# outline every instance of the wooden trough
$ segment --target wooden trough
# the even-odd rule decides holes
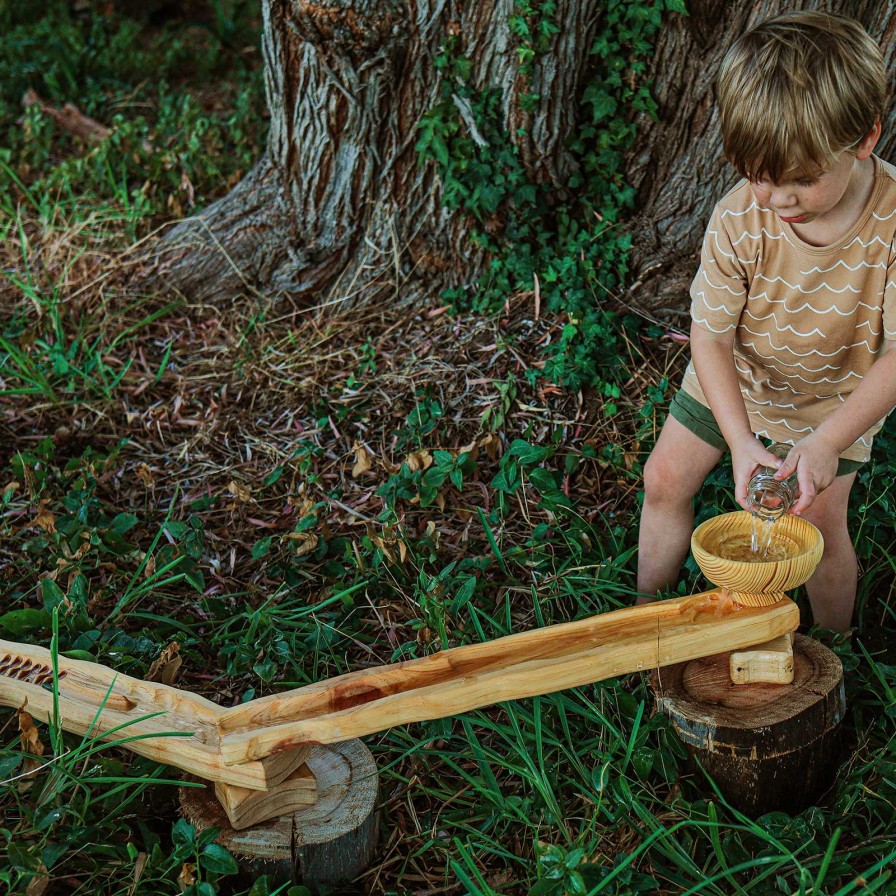
[[[334,858],[333,843],[343,838],[369,840],[368,846],[351,846],[360,855],[371,850],[376,830],[359,811],[339,812],[339,803],[362,804],[370,816],[376,796],[375,770],[358,738],[401,724],[449,716],[503,701],[526,698],[641,670],[647,671],[725,651],[739,651],[793,632],[799,623],[798,609],[782,592],[807,578],[821,554],[821,536],[806,522],[795,518],[784,534],[799,544],[795,555],[777,564],[719,563],[715,554],[712,581],[735,586],[628,609],[441,652],[424,658],[351,673],[226,709],[184,690],[123,675],[98,664],[59,657],[55,675],[49,650],[0,640],[0,705],[26,708],[36,720],[52,719],[55,682],[61,723],[66,730],[107,739],[133,738],[124,745],[134,752],[175,767],[214,785],[215,796],[186,794],[183,805],[196,824],[225,826],[225,841],[239,853],[240,831],[292,819],[281,832],[287,855],[304,852],[307,867],[319,864],[344,878],[358,871],[356,860]],[[720,532],[744,524],[730,519],[738,514],[722,517],[694,535],[701,554]],[[256,845],[246,853],[283,862],[283,850]],[[312,843],[322,831],[327,841]],[[297,825],[307,831],[296,839]]]

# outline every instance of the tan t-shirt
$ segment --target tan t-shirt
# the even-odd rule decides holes
[[[885,339],[896,339],[896,168],[874,156],[875,178],[869,202],[854,227],[834,245],[818,247],[805,243],[772,211],[758,206],[747,180],[734,187],[716,206],[704,239],[700,266],[691,288],[691,316],[696,324],[717,334],[735,330],[734,359],[753,432],[775,441],[792,443],[808,434],[843,402],[861,380],[883,348]],[[874,435],[883,423],[882,419],[840,456],[851,460],[868,460]],[[681,384],[688,394],[708,407],[691,361]]]

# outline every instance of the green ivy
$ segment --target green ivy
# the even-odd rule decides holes
[[[421,121],[417,150],[421,159],[439,165],[445,205],[474,219],[473,239],[489,251],[489,267],[471,295],[463,289],[449,290],[444,297],[460,306],[489,311],[498,308],[510,295],[538,284],[546,312],[565,321],[559,338],[548,345],[544,376],[572,388],[615,381],[624,373],[618,364],[620,341],[638,323],[632,315],[622,314],[605,301],[625,282],[631,238],[618,226],[634,204],[635,190],[625,181],[622,161],[636,136],[635,115],[657,112],[646,75],[652,48],[667,11],[686,13],[683,0],[606,0],[589,51],[589,78],[580,98],[580,126],[568,148],[578,165],[562,198],[550,187],[530,182],[516,148],[503,127],[502,96],[498,89],[476,90],[469,82],[471,67],[460,36],[450,37],[435,60],[442,75],[441,98]],[[507,25],[515,37],[523,78],[530,78],[538,57],[547,51],[558,29],[556,0],[518,0]],[[473,134],[458,107],[467,106],[477,126]],[[521,95],[524,110],[539,100],[535,93]]]

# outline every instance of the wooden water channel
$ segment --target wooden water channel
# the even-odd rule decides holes
[[[61,725],[67,731],[113,741],[127,738],[126,749],[177,768],[214,786],[201,792],[184,788],[183,809],[198,826],[222,826],[224,842],[237,853],[265,860],[295,862],[298,851],[306,878],[335,873],[345,880],[363,868],[375,848],[376,773],[372,758],[358,739],[396,725],[451,716],[500,702],[521,699],[639,671],[648,672],[771,641],[797,629],[800,613],[783,591],[805,580],[817,564],[822,548],[817,530],[797,518],[784,534],[800,546],[794,558],[773,564],[722,563],[712,549],[721,537],[744,522],[742,516],[730,513],[695,532],[695,556],[723,586],[705,592],[515,634],[489,642],[445,650],[426,657],[351,673],[227,709],[182,689],[125,676],[101,665],[59,656],[55,667],[49,649],[0,640],[0,705],[26,709],[36,721],[52,721],[56,700]]]

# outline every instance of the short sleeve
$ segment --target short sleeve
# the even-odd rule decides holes
[[[692,320],[703,328],[716,333],[726,333],[736,328],[747,298],[747,277],[743,263],[738,257],[730,235],[724,225],[725,215],[717,204],[705,235],[701,252],[701,263],[690,289]]]
[[[884,289],[883,314],[883,321],[884,337],[889,340],[896,340],[896,246],[891,245]]]

